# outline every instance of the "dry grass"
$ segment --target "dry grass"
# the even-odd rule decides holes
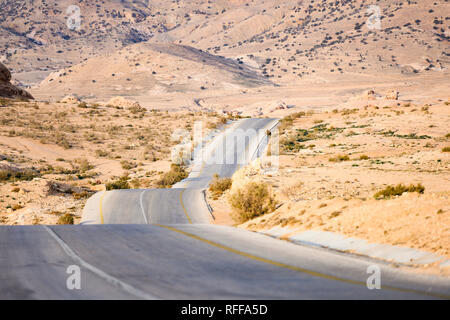
[[[62,225],[73,225],[74,223],[74,218],[72,214],[64,214],[58,218],[58,220],[57,224]]]
[[[399,196],[406,192],[416,192],[422,194],[424,193],[425,189],[425,187],[421,184],[414,185],[412,184],[408,186],[406,186],[402,184],[399,184],[395,186],[387,186],[385,189],[381,190],[374,194],[374,198],[377,199],[389,199],[395,196]]]
[[[232,179],[230,178],[221,178],[216,174],[215,173],[214,177],[209,186],[209,190],[216,199],[223,195],[223,193],[231,188],[232,184]]]
[[[337,156],[330,158],[329,159],[330,162],[338,162],[349,161],[350,159],[348,155],[337,155]]]
[[[19,181],[29,181],[40,175],[39,173],[34,170],[28,169],[1,169],[0,172],[0,181],[4,181],[2,182],[8,181],[12,182]]]
[[[188,173],[186,171],[182,166],[176,164],[172,164],[171,167],[170,171],[164,174],[161,179],[157,183],[159,187],[164,188],[169,188],[175,184],[188,177]]]
[[[125,176],[113,181],[106,184],[106,190],[114,190],[129,189],[131,188],[128,182],[128,178],[129,177]]]

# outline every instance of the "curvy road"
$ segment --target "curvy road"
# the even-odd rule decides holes
[[[251,135],[241,143],[237,143],[248,129],[259,129],[262,133],[274,129],[277,123],[276,119],[245,119],[235,123],[204,146],[204,156],[195,159],[190,176],[170,189],[146,190],[120,190],[96,193],[86,204],[81,225],[74,226],[4,226],[0,228],[0,299],[450,299],[450,279],[408,272],[383,262],[313,247],[298,245],[256,233],[229,227],[211,225],[212,215],[204,198],[204,192],[214,173],[229,177],[240,166],[260,155],[267,147],[267,134]],[[380,268],[381,289],[368,289],[366,283],[369,277],[368,268],[376,264]],[[80,271],[80,288],[68,289],[67,282],[72,276],[69,266],[77,266]],[[233,161],[216,161],[222,157],[221,150],[232,151]]]

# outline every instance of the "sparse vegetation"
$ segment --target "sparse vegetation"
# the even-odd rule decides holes
[[[280,144],[281,148],[284,153],[296,152],[307,147],[301,143],[313,140],[322,139],[331,139],[336,134],[343,131],[343,128],[338,128],[330,126],[326,123],[320,123],[309,129],[297,129],[287,137],[281,139]]]
[[[418,183],[420,184],[414,185],[412,184],[408,186],[402,185],[404,184],[399,184],[395,186],[387,186],[385,189],[381,190],[374,194],[374,198],[378,200],[381,199],[387,199],[391,198],[395,196],[399,196],[406,192],[416,192],[422,194],[424,193],[425,188],[422,184]]]
[[[40,175],[37,171],[29,169],[1,169],[0,172],[0,182],[3,181],[29,181]]]
[[[123,160],[122,162],[121,160],[121,165],[123,169],[128,170],[138,167],[137,166],[135,163],[125,160]]]

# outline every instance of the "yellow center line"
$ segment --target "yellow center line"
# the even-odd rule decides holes
[[[188,214],[183,202],[182,197],[183,194],[185,190],[184,188],[180,193],[180,202],[185,214],[187,218],[189,223],[192,224],[192,222]]]
[[[101,221],[101,224],[104,224],[103,211],[103,207],[102,205],[104,197],[106,194],[107,192],[106,189],[100,198],[99,209]]]
[[[329,280],[333,280],[342,282],[366,287],[367,286],[366,282],[342,278],[306,269],[294,266],[268,259],[256,256],[218,243],[201,237],[169,226],[157,225],[158,226],[184,235],[191,238],[201,241],[210,245],[241,256],[257,261],[265,263],[287,269],[307,274],[313,276],[323,278]],[[418,294],[430,296],[442,299],[450,299],[449,295],[434,293],[411,289],[393,287],[389,286],[383,286],[383,289],[402,292]]]

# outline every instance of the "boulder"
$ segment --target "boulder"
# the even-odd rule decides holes
[[[11,74],[9,70],[0,62],[0,82],[10,82],[11,78]]]
[[[364,97],[365,99],[370,100],[375,100],[376,98],[376,94],[374,90],[369,90],[365,92]]]
[[[11,74],[9,70],[1,63],[0,64],[0,97],[13,98],[35,99],[33,97],[33,96],[26,91],[18,87],[17,87],[10,83],[11,79]]]

